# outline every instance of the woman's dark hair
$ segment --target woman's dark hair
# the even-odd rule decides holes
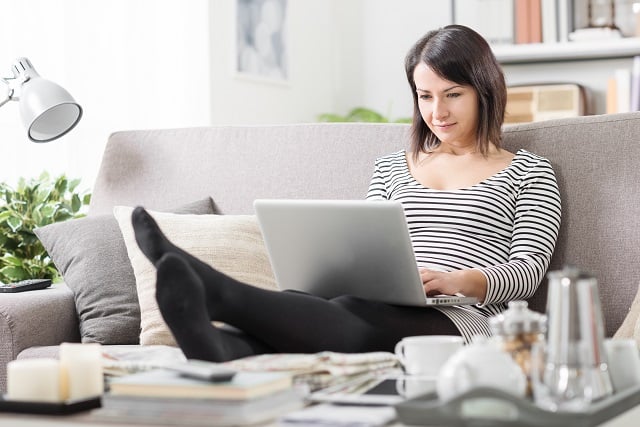
[[[409,51],[405,59],[405,68],[408,81],[411,88],[414,104],[411,138],[411,151],[416,160],[420,152],[430,151],[439,146],[440,141],[431,131],[422,118],[419,110],[414,73],[416,66],[422,62],[440,77],[458,84],[471,86],[476,90],[478,97],[479,122],[477,132],[477,150],[485,156],[488,152],[490,142],[500,147],[502,140],[501,128],[503,124],[506,104],[506,86],[503,72],[489,45],[483,37],[470,28],[459,25],[449,25],[437,30],[431,31],[417,41]]]

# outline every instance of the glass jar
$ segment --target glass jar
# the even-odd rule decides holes
[[[489,318],[490,327],[499,344],[503,351],[507,352],[522,369],[527,379],[527,396],[532,396],[531,370],[532,348],[536,342],[544,342],[544,334],[546,330],[546,316],[540,313],[529,310],[527,301],[512,301],[508,303],[508,309],[496,316]]]

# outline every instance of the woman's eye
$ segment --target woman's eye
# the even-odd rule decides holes
[[[449,93],[447,96],[451,98],[456,98],[460,96],[462,94],[458,93],[455,93],[455,92],[453,93]]]
[[[426,100],[431,99],[431,96],[429,95],[424,94],[419,96],[419,98],[422,100]]]

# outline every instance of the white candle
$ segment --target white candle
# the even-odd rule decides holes
[[[101,344],[62,343],[60,346],[60,352],[59,356],[62,370],[66,372],[68,378],[69,398],[71,400],[81,399],[98,396],[102,394],[104,390],[101,348]]]
[[[51,358],[42,358],[40,359],[32,359],[16,360],[12,361],[7,364],[7,399],[12,400],[42,402],[60,402],[66,399],[66,391],[65,382],[60,367],[59,361]]]

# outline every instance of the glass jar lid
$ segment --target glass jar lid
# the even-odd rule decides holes
[[[525,301],[509,301],[507,310],[496,316],[489,318],[490,328],[495,335],[512,335],[524,333],[542,333],[546,331],[546,326],[547,320],[545,315],[528,309],[528,303]]]

